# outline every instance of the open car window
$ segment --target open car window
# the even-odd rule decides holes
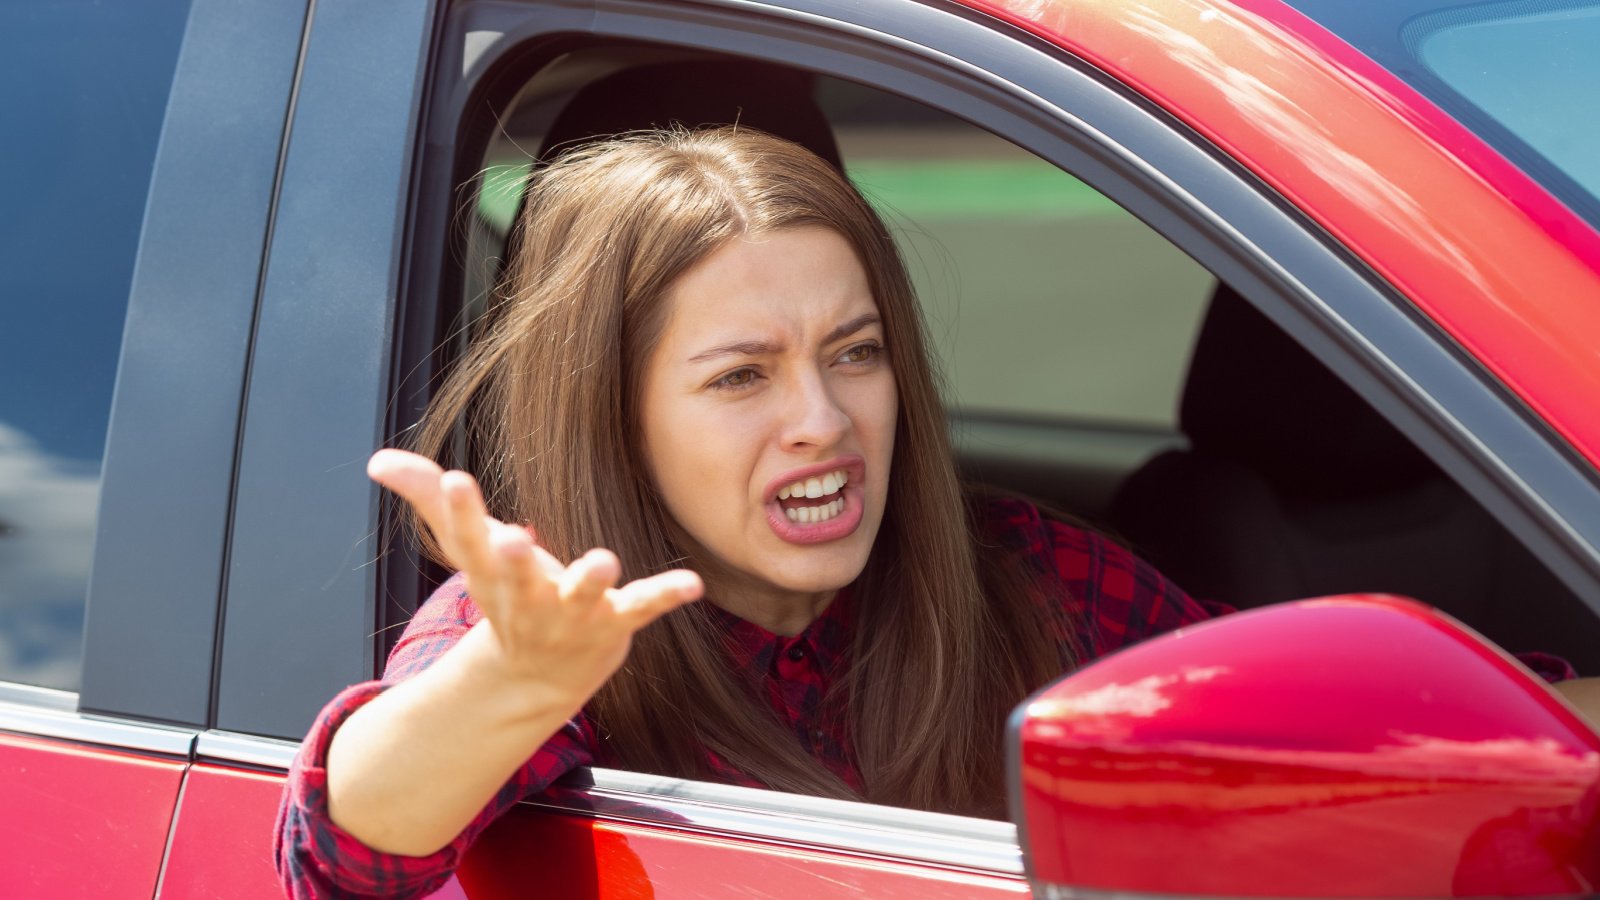
[[[943,367],[961,467],[969,477],[1042,499],[1125,541],[1203,598],[1246,606],[1345,591],[1409,592],[1453,613],[1512,651],[1543,649],[1565,654],[1584,672],[1600,668],[1593,613],[1436,459],[1437,445],[1422,449],[1365,400],[1373,384],[1351,389],[1351,372],[1322,365],[1327,347],[1307,348],[1305,332],[1255,311],[1262,291],[1251,275],[1200,254],[1189,224],[1166,221],[1154,228],[1151,207],[1115,201],[1093,166],[1065,172],[1056,161],[1024,148],[1021,134],[996,133],[895,91],[797,69],[828,122],[845,170],[887,217],[917,283]],[[451,257],[440,283],[447,303],[407,327],[426,336],[412,361],[434,376],[459,350],[500,268],[521,185],[552,123],[589,83],[633,68],[687,60],[731,63],[741,58],[675,46],[595,40],[549,51],[504,54],[462,123],[454,160]],[[1364,479],[1361,472],[1385,470],[1384,454],[1350,467],[1311,431],[1252,449],[1255,440],[1315,419],[1325,401],[1340,404],[1348,445],[1398,448],[1403,478]],[[1330,386],[1296,418],[1285,416],[1307,371]],[[1210,359],[1261,357],[1257,371],[1208,374],[1197,347]],[[1202,444],[1189,432],[1191,406],[1209,407]],[[1200,536],[1226,552],[1184,558]],[[387,597],[397,609],[416,602],[426,588]],[[1254,397],[1236,385],[1275,382],[1276,392]],[[1242,496],[1260,501],[1243,510],[1227,505]]]
[[[994,134],[913,101],[840,79],[796,73],[829,123],[845,171],[890,223],[914,278],[942,367],[962,467],[970,478],[1039,498],[1123,539],[1199,596],[1244,606],[1333,593],[1383,590],[1412,595],[1445,609],[1514,650],[1557,649],[1591,669],[1592,644],[1559,636],[1592,631],[1585,608],[1473,500],[1332,373],[1181,249],[1086,183]],[[592,80],[685,57],[645,48],[597,48],[570,54],[531,76],[499,119],[495,135],[477,160],[468,256],[463,272],[464,317],[474,316],[499,267],[524,180],[553,120],[593,97],[583,90]],[[1530,616],[1518,600],[1526,593],[1548,606]]]

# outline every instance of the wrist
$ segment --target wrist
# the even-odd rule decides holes
[[[441,682],[446,682],[453,696],[478,698],[489,715],[502,725],[546,727],[552,720],[558,724],[574,717],[589,699],[588,694],[523,663],[515,663],[507,658],[489,623],[486,619],[473,626],[455,647],[435,664]]]

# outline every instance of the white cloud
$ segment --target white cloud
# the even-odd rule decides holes
[[[87,574],[92,555],[99,489],[98,465],[51,456],[21,431],[0,422],[0,680],[76,690],[80,675],[81,633]]]

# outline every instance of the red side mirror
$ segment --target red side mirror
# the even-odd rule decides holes
[[[1339,897],[1477,896],[1587,893],[1600,888],[1600,740],[1580,718],[1511,659],[1451,619],[1418,603],[1382,596],[1348,596],[1288,604],[1237,614],[1162,637],[1098,661],[1035,695],[1014,713],[1009,727],[1012,807],[1037,897],[1056,896],[1060,889],[1214,896]]]

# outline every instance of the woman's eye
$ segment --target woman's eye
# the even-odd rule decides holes
[[[727,373],[713,382],[712,387],[718,389],[738,389],[748,387],[755,382],[757,375],[753,369],[744,368]]]
[[[855,364],[870,362],[881,354],[883,349],[881,345],[875,342],[867,342],[849,347],[840,357],[840,361]]]

